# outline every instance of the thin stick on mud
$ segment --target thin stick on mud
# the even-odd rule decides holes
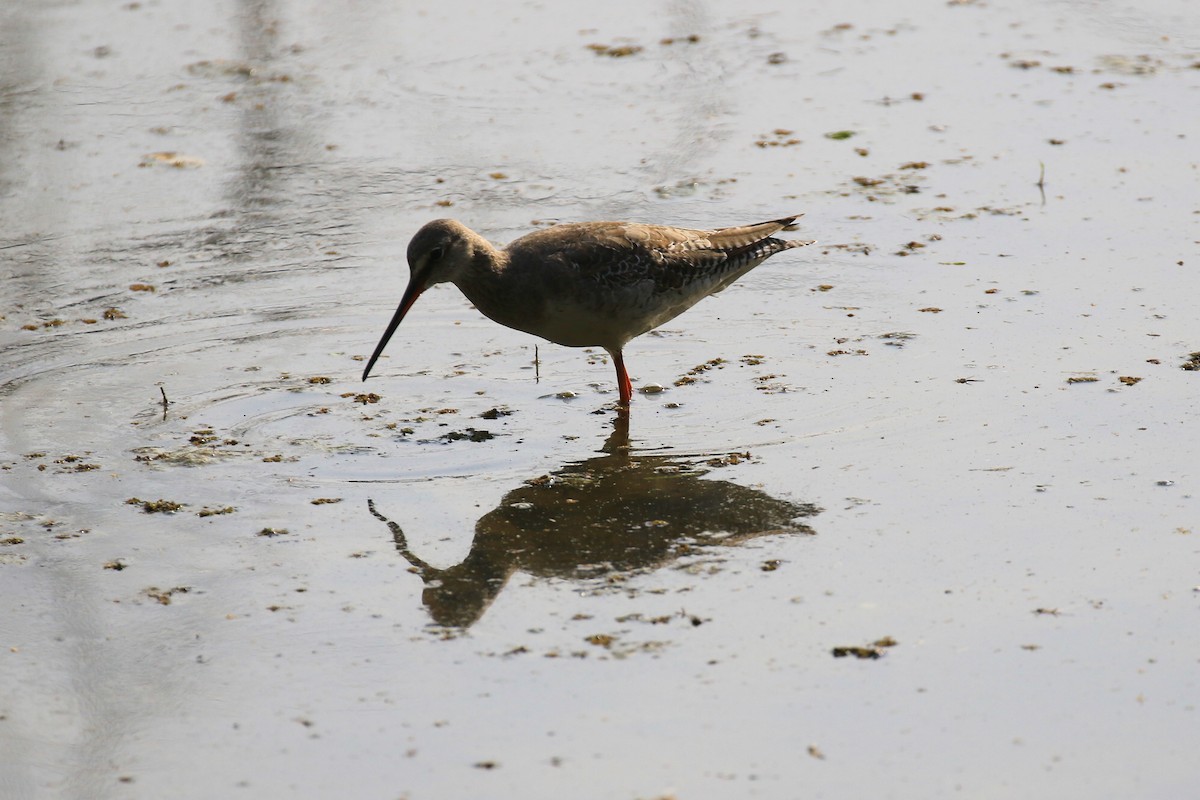
[[[163,416],[163,420],[166,420],[169,402],[165,393],[165,389],[160,385],[160,391],[162,398]]]

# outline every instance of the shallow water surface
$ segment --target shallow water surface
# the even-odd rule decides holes
[[[101,2],[8,4],[0,12],[0,709],[0,795],[7,797],[478,797],[1183,797],[1197,785],[1200,558],[1197,280],[1200,25],[1188,2],[677,3],[583,6],[529,3]],[[781,254],[625,351],[637,391],[628,421],[616,416],[614,375],[605,352],[561,348],[491,324],[448,285],[422,295],[365,385],[360,371],[404,289],[406,241],[427,220],[451,215],[499,243],[554,221],[622,219],[709,228],[795,213],[814,246]]]

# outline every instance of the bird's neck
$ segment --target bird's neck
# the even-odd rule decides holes
[[[454,280],[455,284],[479,311],[491,319],[509,327],[526,330],[524,317],[528,316],[529,304],[521,299],[522,287],[511,275],[507,275],[509,261],[507,253],[494,247],[484,239],[474,243],[470,261]]]

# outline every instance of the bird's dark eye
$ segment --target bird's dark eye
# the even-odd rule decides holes
[[[444,254],[444,249],[441,247],[435,247],[429,251],[428,258],[429,262],[435,262],[440,260]]]

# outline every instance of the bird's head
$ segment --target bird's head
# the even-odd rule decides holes
[[[473,238],[478,238],[465,226],[455,220],[439,219],[428,223],[421,228],[410,242],[407,252],[410,274],[409,282],[396,311],[362,373],[364,382],[398,326],[417,299],[426,289],[439,283],[455,281],[470,264],[474,256]]]
[[[421,291],[439,283],[454,281],[465,267],[471,262],[474,252],[472,241],[475,237],[468,228],[455,220],[439,219],[425,224],[413,237],[408,247],[407,258],[410,269],[410,289],[415,285],[421,286]]]

